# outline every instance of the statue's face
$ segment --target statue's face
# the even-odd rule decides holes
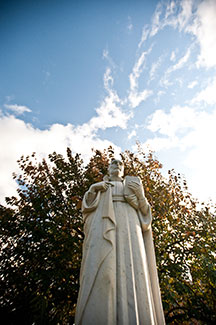
[[[122,177],[124,172],[124,167],[123,163],[119,160],[115,160],[117,159],[113,160],[112,160],[109,166],[108,172],[109,170],[109,175],[112,176]]]

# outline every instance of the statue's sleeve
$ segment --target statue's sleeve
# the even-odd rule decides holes
[[[126,201],[133,207],[137,210],[142,227],[143,232],[144,232],[150,229],[152,220],[151,209],[151,208],[146,198],[144,196],[142,200],[138,200],[137,196],[135,194],[131,194],[127,196],[125,196]]]
[[[141,223],[143,232],[144,232],[150,229],[152,220],[151,209],[149,204],[145,196],[143,186],[140,178],[136,176],[127,176],[125,177],[124,196],[126,200],[130,205],[136,209],[139,216],[140,222]],[[128,187],[128,184],[131,180],[135,182],[141,186],[143,194],[141,199],[138,199],[138,198],[134,192]]]
[[[143,232],[144,232],[150,229],[152,221],[151,207],[150,206],[146,198],[147,197],[143,197],[140,201],[139,199],[139,207],[138,211],[140,220],[142,227]]]
[[[95,210],[97,207],[99,203],[100,199],[100,191],[96,192],[98,193],[92,193],[90,190],[85,193],[82,203],[82,209],[84,220],[85,221],[87,214]]]
[[[135,194],[131,194],[129,195],[125,195],[125,198],[128,203],[134,208],[137,210],[138,210],[139,206],[138,200],[136,195]]]

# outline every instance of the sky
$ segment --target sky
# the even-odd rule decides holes
[[[102,150],[110,145],[114,146],[116,154],[127,149],[137,153],[137,140],[146,152],[151,149],[163,165],[163,175],[167,177],[167,170],[173,168],[184,176],[188,183],[190,192],[201,201],[215,200],[216,196],[216,58],[216,0],[165,0],[161,1],[135,0],[91,0],[37,0],[5,0],[0,2],[0,180],[0,202],[4,204],[4,197],[16,194],[17,183],[12,179],[12,172],[19,172],[17,161],[21,155],[28,155],[35,151],[40,159],[55,151],[65,155],[67,146],[75,153],[81,153],[86,162],[92,154],[92,148]]]

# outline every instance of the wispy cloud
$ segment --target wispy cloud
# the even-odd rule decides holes
[[[216,76],[214,79],[210,81],[208,86],[204,89],[197,93],[196,94],[192,100],[191,101],[190,100],[191,104],[203,102],[209,105],[213,105],[216,104]]]
[[[140,105],[140,103],[144,101],[150,96],[154,93],[152,92],[154,91],[146,89],[140,92],[135,92],[137,91],[130,92],[129,96],[129,100],[131,104],[131,107],[134,108],[135,108]]]
[[[152,90],[145,89],[141,91],[139,91],[139,79],[145,67],[145,64],[146,56],[151,52],[152,48],[151,46],[147,51],[143,51],[135,63],[131,73],[129,76],[130,84],[130,89],[128,98],[131,106],[133,108],[137,107],[141,102],[145,100],[153,93]]]
[[[43,70],[44,76],[43,84],[46,85],[48,82],[51,76],[51,73],[49,71]]]
[[[127,28],[130,33],[133,29],[133,26],[131,17],[129,15],[128,18],[128,23]]]
[[[188,88],[190,89],[193,89],[198,83],[198,81],[196,80],[193,81],[188,84]]]
[[[132,138],[136,136],[136,132],[137,131],[133,130],[128,134],[128,139],[130,140]]]
[[[108,49],[107,48],[103,50],[103,56],[102,54],[103,59],[107,60],[107,61],[112,68],[114,69],[116,68],[116,64],[110,54]]]
[[[155,78],[155,74],[158,69],[159,68],[161,64],[163,59],[163,55],[161,55],[156,61],[152,63],[149,75],[150,76],[150,80],[153,80]]]
[[[4,107],[9,110],[14,112],[17,115],[22,115],[26,112],[31,112],[31,108],[30,110],[27,106],[14,104],[5,104]]]
[[[147,39],[150,31],[148,25],[145,25],[142,30],[142,35],[140,41],[138,45],[138,49],[141,48],[141,47],[143,44]]]
[[[161,96],[165,94],[165,91],[161,90],[159,90],[155,99],[154,100],[154,101],[157,105],[160,101]]]
[[[172,0],[172,1],[159,2],[156,8],[153,18],[152,23],[152,27],[150,35],[151,37],[156,35],[159,31],[163,29],[167,26],[170,26],[174,28],[178,28],[181,32],[189,22],[192,16],[192,12],[193,0],[183,0],[179,2],[179,1]]]
[[[184,56],[180,58],[178,62],[174,65],[168,68],[167,73],[171,73],[172,72],[180,69],[184,67],[184,66],[188,61],[190,57],[191,53],[191,48],[188,48]]]
[[[187,25],[190,21],[192,16],[192,10],[194,1],[192,0],[182,0],[181,3],[181,10],[178,16],[177,17],[177,24],[179,28],[180,31],[182,31]]]
[[[187,0],[177,1],[173,0],[159,3],[155,11],[150,34],[150,38],[154,36],[161,30],[168,26],[179,29],[180,32],[190,33],[194,35],[196,40],[200,47],[200,53],[197,60],[197,67],[203,66],[208,68],[216,66],[216,32],[215,34],[216,26],[216,0],[203,0],[199,1],[193,0]]]
[[[164,76],[162,76],[159,82],[160,86],[163,87],[167,88],[173,85],[173,82],[169,80],[169,74],[165,72]]]
[[[124,106],[125,100],[120,99],[117,93],[113,87],[114,83],[110,68],[107,68],[104,77],[104,87],[107,93],[107,95],[102,101],[100,105],[96,110],[96,116],[92,117],[88,122],[82,125],[77,127],[77,131],[84,136],[91,136],[96,134],[99,129],[105,130],[105,129],[113,127],[118,127],[124,129],[127,127],[127,122],[132,116],[132,112],[125,112],[122,107]]]
[[[152,30],[147,34],[151,37],[155,36],[158,32],[168,26],[173,27],[175,30],[177,27],[180,32],[190,33],[194,35],[197,42],[200,48],[200,52],[197,59],[197,67],[203,66],[208,68],[216,66],[216,32],[215,34],[216,26],[216,0],[203,0],[199,1],[193,0],[185,0],[179,1],[173,0],[169,1],[159,2],[155,11],[152,22],[152,26],[145,29],[147,32],[149,28]]]
[[[176,51],[172,51],[170,58],[170,59],[173,63],[176,59]]]
[[[145,62],[146,56],[150,53],[150,49],[149,51],[146,51],[142,52],[135,64],[133,68],[133,70],[131,74],[129,75],[130,83],[131,90],[133,90],[138,87],[138,80],[145,66]]]
[[[188,61],[191,55],[191,47],[187,49],[186,52],[175,64],[168,67],[164,74],[160,80],[160,85],[163,87],[167,88],[172,85],[173,85],[173,81],[170,81],[170,74],[177,70],[184,68],[184,67]],[[182,79],[180,78],[174,80],[177,81],[178,81],[181,87],[182,83]],[[171,55],[173,61],[175,57],[175,61],[176,59],[176,53],[175,55],[173,51]]]
[[[197,64],[198,68],[200,66],[208,67],[207,68],[216,66],[216,32],[215,34],[216,28],[216,0],[204,0],[206,1],[201,1],[198,5],[194,18],[193,22],[185,28],[186,31],[193,34],[197,39],[198,44],[199,42],[200,48],[200,53],[198,57]]]
[[[160,1],[157,5],[155,12],[152,19],[152,26],[150,34],[150,38],[151,37],[157,34],[157,33],[161,28],[162,27],[161,24],[160,17],[162,14],[162,4]]]

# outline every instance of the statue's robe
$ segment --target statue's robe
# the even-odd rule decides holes
[[[80,278],[80,288],[77,305],[75,323],[77,325],[132,325],[137,324],[141,325],[160,324],[165,324],[157,273],[151,226],[151,213],[149,205],[146,214],[143,214],[139,208],[138,202],[135,194],[124,197],[125,186],[124,182],[119,182],[113,181],[111,185],[106,192],[98,192],[92,200],[92,195],[89,191],[84,195],[82,210],[83,210],[85,239],[83,246],[83,254]]]

